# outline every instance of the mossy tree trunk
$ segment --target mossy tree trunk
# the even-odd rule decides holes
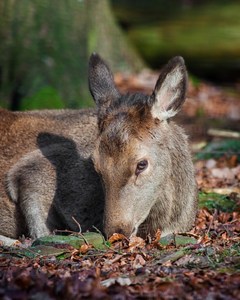
[[[93,104],[88,90],[87,75],[88,59],[91,52],[98,52],[108,61],[114,70],[124,70],[135,71],[142,67],[142,62],[126,40],[115,20],[107,0],[28,0],[0,0],[0,107],[18,109],[57,108],[71,107],[75,108]]]

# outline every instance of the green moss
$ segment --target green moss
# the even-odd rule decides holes
[[[177,247],[180,246],[185,246],[191,244],[196,244],[197,242],[195,238],[193,237],[186,236],[182,235],[174,234],[170,234],[161,238],[160,239],[160,245],[165,246],[173,244]]]
[[[215,209],[225,212],[232,212],[236,210],[237,208],[237,203],[232,199],[229,196],[217,194],[218,193],[206,193],[200,192],[199,195],[199,207],[202,208],[206,208],[210,210],[214,210]]]
[[[230,156],[234,154],[238,155],[238,159],[240,162],[240,151],[239,153],[240,145],[240,140],[232,139],[228,139],[217,142],[214,142],[210,143],[205,147],[202,152],[195,155],[195,159],[203,159],[218,158],[224,155],[226,156]]]
[[[229,247],[227,247],[218,251],[213,255],[211,257],[212,260],[215,264],[216,269],[217,267],[218,272],[227,273],[233,273],[237,271],[240,271],[240,244],[238,241],[237,243]]]
[[[70,235],[66,236],[60,235],[52,235],[39,238],[34,241],[33,246],[44,245],[48,245],[52,246],[60,244],[67,244],[72,246],[77,249],[78,249],[83,245],[87,243],[91,244],[96,249],[97,249],[101,250],[106,249],[105,240],[104,240],[102,235],[98,233],[92,232],[87,232],[80,235]]]

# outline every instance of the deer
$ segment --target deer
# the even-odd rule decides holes
[[[3,241],[5,237],[16,240],[21,234],[35,239],[50,234],[56,229],[78,231],[79,223],[83,232],[95,228],[103,232],[107,238],[116,232],[129,237],[137,235],[144,238],[149,235],[154,235],[159,228],[163,237],[172,233],[187,231],[193,226],[197,210],[197,189],[188,138],[183,129],[171,119],[179,112],[185,100],[188,80],[186,67],[183,58],[179,56],[172,58],[162,69],[151,95],[136,93],[121,94],[115,84],[113,74],[104,60],[95,52],[90,56],[88,77],[90,92],[96,104],[95,108],[84,109],[42,110],[16,112],[0,109],[0,234]]]

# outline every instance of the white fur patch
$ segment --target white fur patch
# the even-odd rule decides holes
[[[161,111],[157,113],[159,114],[153,117],[155,117],[159,118],[161,120],[166,120],[176,115],[178,111],[171,109],[167,111],[165,110],[166,111]]]
[[[177,87],[177,86],[182,79],[183,78],[183,74],[179,67],[176,67],[176,68],[172,70],[172,72],[167,75],[166,78],[164,82],[172,87]]]
[[[4,243],[3,244],[3,245],[11,247],[11,246],[15,246],[14,245],[17,241],[18,240],[14,239],[1,235],[0,236],[0,242]]]
[[[157,93],[156,96],[156,101],[152,108],[152,113],[153,117],[158,118],[162,120],[165,120],[174,116],[178,111],[172,110],[174,109],[167,110],[167,106],[168,107],[175,101],[176,101],[179,96],[180,92],[178,88],[178,86],[183,78],[183,74],[179,67],[176,67],[172,72],[167,75],[160,89]]]

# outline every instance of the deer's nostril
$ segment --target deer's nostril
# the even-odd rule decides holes
[[[131,224],[123,224],[119,223],[121,224],[116,224],[116,226],[109,225],[105,227],[105,233],[108,237],[108,238],[114,234],[115,233],[122,234],[126,237],[129,238],[131,235],[133,231],[133,228]]]
[[[118,227],[113,231],[116,233],[121,234],[128,238],[131,236],[132,230],[129,226],[124,226],[126,227]]]
[[[116,230],[116,234],[117,233],[125,235],[125,231],[121,228],[117,228]]]

